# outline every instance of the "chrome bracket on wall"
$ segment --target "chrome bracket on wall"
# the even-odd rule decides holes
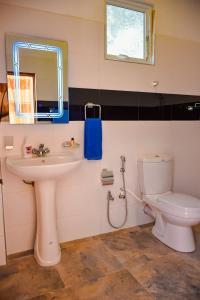
[[[187,105],[187,110],[190,111],[192,111],[196,109],[200,109],[200,103],[195,103],[194,105],[188,106]]]
[[[87,108],[89,108],[98,107],[99,109],[99,119],[101,119],[101,105],[92,103],[88,102],[90,103],[85,104],[84,113],[85,111],[85,121],[87,118]]]

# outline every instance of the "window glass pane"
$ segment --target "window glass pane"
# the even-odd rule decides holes
[[[131,9],[119,7],[111,5],[107,5],[107,55],[118,55],[127,56],[132,58],[145,59],[145,13],[136,11]]]

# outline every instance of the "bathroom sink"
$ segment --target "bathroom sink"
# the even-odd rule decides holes
[[[61,257],[61,253],[58,236],[57,229],[56,202],[56,183],[60,178],[66,174],[68,177],[71,171],[80,165],[82,159],[78,159],[73,156],[61,155],[51,155],[53,156],[30,158],[25,158],[15,157],[7,158],[6,163],[8,170],[22,179],[32,181],[34,182],[37,216],[37,229],[34,250],[34,256],[39,265],[44,266],[52,266],[60,262]]]
[[[41,157],[29,158],[23,159],[25,158],[7,158],[6,163],[8,170],[12,173],[25,180],[35,181],[51,179],[55,179],[69,172],[80,164],[81,160],[76,158],[72,156],[62,155],[55,155],[53,156]]]

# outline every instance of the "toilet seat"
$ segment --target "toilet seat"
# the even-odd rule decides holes
[[[167,193],[163,195],[159,195],[157,198],[157,208],[158,208],[162,211],[178,217],[185,218],[200,218],[200,199],[194,197],[186,194],[176,193]]]

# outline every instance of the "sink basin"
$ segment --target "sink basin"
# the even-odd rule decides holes
[[[36,199],[37,219],[37,227],[34,251],[35,258],[39,265],[44,266],[52,266],[60,262],[61,256],[61,252],[58,238],[57,227],[56,204],[56,181],[62,176],[70,172],[81,164],[81,160],[72,156],[62,155],[55,155],[44,157],[28,158],[24,159],[19,157],[15,157],[7,158],[6,163],[8,170],[22,179],[32,181],[34,182],[34,186]]]
[[[63,175],[69,172],[80,164],[81,160],[71,156],[61,155],[54,155],[56,156],[39,157],[27,159],[21,158],[7,158],[6,162],[8,170],[24,180],[37,181],[41,180],[54,179]]]

